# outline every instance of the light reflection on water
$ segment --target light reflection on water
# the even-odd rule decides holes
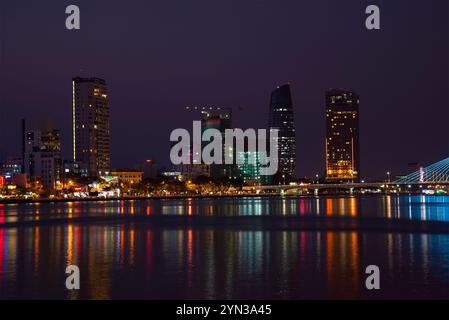
[[[249,231],[211,227],[205,228],[188,227],[182,228],[156,227],[135,223],[95,224],[85,223],[73,224],[69,222],[60,224],[39,224],[0,228],[0,298],[79,298],[84,299],[135,298],[176,299],[303,298],[449,298],[449,234],[427,234],[315,231]],[[195,199],[181,200],[85,203],[64,203],[32,205],[0,205],[0,223],[57,216],[72,217],[79,215],[209,215],[213,213],[220,215],[259,215],[379,216],[398,218],[449,221],[447,197],[422,198],[418,197],[368,197],[363,198],[284,198]],[[381,292],[369,292],[364,289],[364,268],[371,263],[381,268]],[[78,264],[81,271],[81,290],[72,292],[65,290],[65,267],[69,264]]]
[[[392,196],[334,197],[288,197],[284,198],[276,197],[222,198],[146,200],[134,201],[112,201],[53,203],[42,203],[11,205],[0,204],[0,224],[7,222],[11,223],[33,221],[41,219],[54,219],[82,217],[135,216],[167,215],[202,216],[309,216],[323,217],[327,216],[338,217],[378,217],[395,219],[443,221],[449,221],[449,196],[422,196],[418,195]]]
[[[63,225],[0,230],[0,298],[7,298],[159,298],[205,299],[254,298],[403,298],[407,297],[440,298],[449,298],[449,235],[380,234],[349,232],[236,231],[230,230],[156,230],[134,226],[87,226]],[[363,267],[370,264],[378,264],[382,271],[382,291],[376,295],[363,289],[364,277]],[[78,264],[81,270],[81,290],[73,293],[64,290],[64,271],[67,264]]]

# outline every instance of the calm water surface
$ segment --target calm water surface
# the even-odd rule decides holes
[[[245,299],[381,298],[436,298],[449,299],[449,197],[437,196],[369,196],[365,197],[289,197],[157,200],[0,205],[0,298],[108,299],[113,298],[161,299]],[[214,217],[268,216],[282,220],[287,216],[299,219],[343,219],[350,217],[361,219],[388,219],[399,224],[405,221],[435,221],[447,226],[447,231],[434,233],[377,231],[296,230],[277,228],[246,229],[241,227],[186,224],[166,225],[162,222],[155,226],[146,222],[157,216]],[[371,264],[377,264],[381,270],[381,290],[374,292],[364,289],[365,267]],[[65,267],[69,264],[79,265],[81,272],[81,290],[72,293],[65,289]]]

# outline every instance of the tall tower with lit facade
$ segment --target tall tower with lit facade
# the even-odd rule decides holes
[[[105,80],[98,78],[86,78],[76,77],[72,79],[73,97],[72,103],[73,135],[73,161],[81,174],[87,176],[97,176],[105,174],[110,171],[110,143],[109,104],[107,88]]]
[[[278,143],[279,153],[278,158],[279,162],[278,172],[272,182],[275,183],[287,183],[295,178],[296,174],[296,141],[294,115],[293,111],[290,86],[289,83],[276,88],[271,94],[271,97],[269,111],[269,129],[278,129]]]
[[[326,92],[326,181],[333,182],[340,182],[357,181],[360,176],[359,147],[359,96],[353,92],[339,89],[332,89]]]

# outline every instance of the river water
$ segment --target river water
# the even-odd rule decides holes
[[[284,197],[214,198],[50,203],[32,204],[0,204],[0,298],[87,299],[353,299],[361,298],[374,299],[434,298],[449,299],[449,196],[376,196],[336,197]],[[80,268],[80,290],[70,291],[65,288],[65,267],[73,263]],[[365,286],[365,267],[376,264],[380,270],[380,290],[367,290]]]

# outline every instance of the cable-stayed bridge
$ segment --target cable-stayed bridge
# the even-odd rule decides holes
[[[440,161],[429,166],[420,168],[420,169],[408,175],[392,182],[395,184],[445,184],[449,183],[449,158]]]
[[[286,185],[274,185],[252,186],[244,187],[244,189],[255,191],[278,191],[282,192],[290,190],[313,190],[316,194],[318,190],[329,189],[346,189],[352,191],[356,189],[387,189],[392,187],[411,186],[419,186],[442,185],[449,186],[449,157],[436,163],[420,169],[406,176],[390,182],[365,182],[355,183],[351,182],[339,183],[300,184]]]

